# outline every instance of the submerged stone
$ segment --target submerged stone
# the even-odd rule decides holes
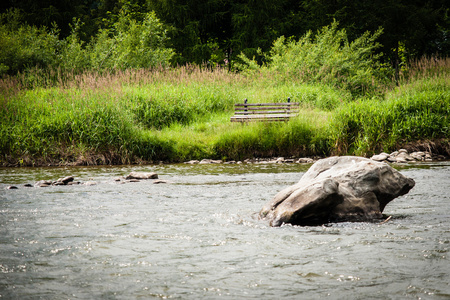
[[[50,180],[43,180],[39,181],[35,183],[35,187],[46,187],[51,186],[53,182]]]
[[[132,183],[140,182],[140,180],[138,179],[130,179],[128,180],[127,181],[127,182]]]
[[[135,179],[141,180],[146,179],[158,179],[158,175],[156,173],[152,172],[132,172],[125,178],[126,180]]]
[[[153,184],[166,184],[171,183],[169,181],[165,180],[159,180],[161,179],[153,181]]]

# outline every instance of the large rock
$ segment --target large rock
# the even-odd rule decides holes
[[[354,221],[368,221],[382,218],[382,212],[388,203],[397,197],[406,194],[415,184],[414,180],[404,176],[384,162],[380,162],[360,157],[347,156],[343,157],[331,157],[317,161],[302,177],[298,183],[281,191],[268,203],[261,209],[260,218],[269,220],[271,226],[279,226],[286,222],[296,225],[318,225],[331,222]]]

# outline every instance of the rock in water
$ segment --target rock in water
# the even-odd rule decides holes
[[[63,183],[61,184],[66,185],[70,182],[73,182],[74,181],[74,177],[72,176],[67,176],[63,178],[59,178],[56,182],[57,183]]]
[[[379,162],[361,157],[346,156],[342,157],[331,157],[317,161],[302,177],[298,183],[281,191],[268,203],[260,211],[260,218],[269,220],[271,226],[279,226],[286,222],[295,225],[318,225],[332,222],[355,221],[369,221],[382,218],[382,213],[386,205],[396,197],[406,194],[414,187],[415,183],[413,179],[404,176],[384,162]]]
[[[47,187],[52,185],[52,181],[50,180],[43,180],[36,182],[34,186],[37,187]]]
[[[158,175],[156,173],[150,172],[131,172],[127,177],[126,175],[126,180],[135,179],[141,180],[144,179],[158,179]]]

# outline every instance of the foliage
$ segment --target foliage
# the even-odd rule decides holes
[[[92,68],[98,70],[111,69],[144,68],[163,66],[168,66],[175,51],[165,46],[168,40],[167,30],[157,18],[153,12],[142,14],[142,21],[138,21],[132,18],[130,13],[123,11],[119,14],[117,21],[109,28],[101,29],[88,45],[80,39],[81,21],[75,19],[71,34],[65,40],[59,40],[59,30],[55,27],[49,32],[45,27],[39,28],[34,26],[24,25],[16,21],[19,16],[17,11],[11,11],[2,16],[2,21],[0,25],[0,75],[7,73],[14,74],[37,66],[44,69],[81,70]]]
[[[84,43],[80,38],[80,29],[82,25],[79,19],[75,19],[73,24],[71,27],[71,34],[63,41],[61,41],[62,44],[60,48],[58,57],[59,59],[57,66],[66,72],[70,70],[82,70],[90,68],[91,63],[88,51],[85,50]]]
[[[142,22],[139,22],[131,18],[130,14],[123,11],[119,15],[118,19],[111,29],[105,29],[101,30],[95,40],[93,40],[88,50],[93,68],[98,69],[115,69],[138,68],[144,68],[168,65],[171,59],[174,54],[173,50],[165,47],[168,39],[167,35],[167,31],[157,18],[153,12],[148,13],[144,15]]]
[[[19,25],[19,15],[17,10],[11,10],[6,13],[1,15],[0,24],[0,75],[7,73],[13,74],[35,66],[39,66],[43,67],[55,64],[56,60],[56,51],[59,45],[58,30],[56,26],[49,31],[46,27],[38,28],[36,26],[24,25]]]
[[[260,47],[265,54],[269,50],[274,40],[281,36],[299,38],[310,30],[315,31],[337,20],[346,30],[350,40],[355,40],[367,31],[375,32],[381,26],[385,33],[378,40],[383,46],[378,50],[385,53],[384,60],[398,71],[407,62],[400,60],[399,50],[403,46],[403,54],[408,59],[437,54],[448,57],[450,51],[448,34],[450,29],[449,8],[449,1],[441,0],[411,1],[403,0],[383,0],[363,1],[341,0],[337,1],[319,0],[284,0],[272,1],[268,0],[252,1],[222,0],[77,0],[66,1],[30,0],[13,1],[9,0],[0,2],[0,14],[13,7],[20,10],[24,23],[37,28],[52,28],[55,23],[61,31],[60,39],[65,40],[72,32],[70,26],[73,19],[80,20],[81,25],[78,36],[86,45],[96,38],[101,30],[112,29],[112,25],[117,21],[122,11],[127,11],[136,22],[142,22],[142,16],[153,11],[159,19],[173,29],[168,33],[172,40],[166,46],[175,50],[174,63],[179,64],[193,63],[200,64],[206,63],[228,65],[242,52],[252,58]],[[256,57],[259,63],[263,62],[263,57]]]
[[[405,64],[409,59],[438,54],[446,56],[450,55],[449,51],[443,47],[448,41],[448,33],[445,28],[449,26],[448,12],[449,8],[448,2],[439,0],[427,1],[387,0],[360,1],[344,0],[337,1],[317,0],[304,0],[301,5],[306,12],[305,17],[310,29],[318,29],[335,19],[346,29],[351,39],[355,39],[367,31],[374,31],[381,26],[385,31],[378,41],[382,44],[381,51],[385,53],[385,62],[391,63],[394,68],[399,68],[401,64]],[[401,47],[407,60],[400,60],[399,51]]]
[[[275,41],[269,53],[265,56],[267,63],[261,67],[254,61],[242,55],[244,63],[241,68],[245,70],[261,70],[267,72],[276,72],[283,78],[291,80],[300,80],[304,82],[322,83],[350,91],[355,94],[362,94],[374,91],[381,82],[378,72],[378,59],[381,55],[375,55],[374,51],[379,45],[375,41],[382,33],[381,28],[372,35],[368,32],[349,43],[345,29],[338,30],[338,22],[333,22],[330,26],[326,26],[315,35],[309,32],[297,41],[281,37]]]

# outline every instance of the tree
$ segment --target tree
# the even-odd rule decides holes
[[[89,14],[90,10],[96,2],[95,0],[4,0],[0,12],[4,12],[8,9],[13,8],[18,9],[21,13],[24,22],[25,22],[29,25],[40,27],[44,26],[50,29],[55,23],[60,30],[61,37],[64,38],[70,34],[70,24],[74,17],[81,18],[84,22]]]
[[[154,10],[159,18],[165,23],[173,27],[172,36],[171,34],[172,44],[177,52],[176,62],[183,64],[187,62],[202,63],[210,61],[212,54],[218,50],[222,50],[228,48],[228,42],[231,37],[230,12],[230,0],[190,0],[186,1],[176,0],[148,0],[148,10]]]
[[[380,50],[386,54],[395,71],[397,77],[403,59],[433,54],[445,50],[438,47],[446,42],[442,28],[448,28],[448,19],[447,14],[449,8],[447,2],[439,0],[429,0],[425,1],[413,0],[363,0],[359,1],[345,0],[328,1],[324,0],[303,0],[302,5],[309,17],[308,22],[310,27],[320,28],[335,19],[347,30],[350,40],[362,35],[367,30],[373,31],[380,27],[384,28],[384,33],[378,40],[383,46]]]
[[[450,25],[448,0],[292,0],[114,0],[5,0],[0,3],[1,13],[12,7],[19,9],[24,20],[28,25],[52,27],[55,23],[60,30],[60,39],[64,39],[71,34],[70,24],[75,20],[81,21],[78,36],[87,44],[101,30],[110,29],[118,19],[121,10],[126,10],[132,19],[141,22],[146,14],[154,10],[161,22],[172,27],[170,34],[171,46],[176,49],[175,63],[201,63],[223,64],[225,59],[230,61],[242,52],[249,56],[257,55],[258,47],[264,52],[268,52],[273,41],[282,36],[299,38],[309,30],[316,31],[337,19],[341,27],[346,29],[349,40],[355,40],[367,31],[375,32],[381,26],[385,33],[378,40],[384,46],[380,49],[398,73],[402,61],[409,58],[435,54],[450,55]],[[260,64],[264,56],[259,56]]]

